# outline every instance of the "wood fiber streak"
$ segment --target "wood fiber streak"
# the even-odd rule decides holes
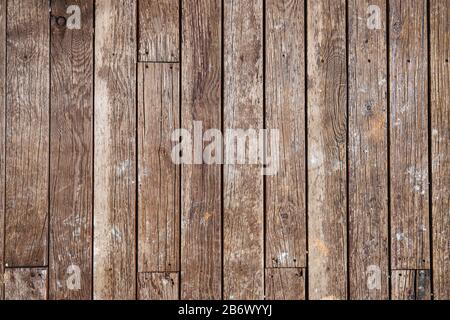
[[[138,276],[138,284],[139,288],[138,297],[139,300],[178,300],[179,294],[178,295],[179,281],[179,273],[140,273]]]
[[[265,278],[265,284],[266,288],[265,297],[266,300],[305,300],[305,276],[304,269],[294,268],[274,268],[272,269],[266,269]]]
[[[47,300],[47,289],[48,273],[46,268],[29,268],[25,269],[7,269],[4,276],[5,280],[5,300],[18,300],[22,301],[35,300]]]
[[[6,69],[6,0],[0,0],[0,300],[4,300],[4,287],[3,285],[4,281],[3,277],[4,273],[4,245],[5,199],[5,136],[6,124],[5,120],[6,114],[6,102],[5,98],[6,92],[6,78],[5,80]]]

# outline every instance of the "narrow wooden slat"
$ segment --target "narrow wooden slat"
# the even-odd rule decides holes
[[[47,288],[48,274],[46,268],[32,268],[28,269],[7,269],[5,272],[5,300],[47,300]]]
[[[281,138],[279,152],[281,156],[278,174],[266,177],[266,266],[275,267],[306,267],[306,218],[305,149],[305,95],[304,0],[269,0],[266,4],[266,128],[280,130]]]
[[[134,299],[136,291],[135,257],[136,253],[135,225],[136,195],[136,46],[136,1],[118,1],[96,0],[95,62],[95,125],[94,183],[94,299]]]
[[[138,300],[178,300],[179,294],[178,295],[179,281],[179,273],[140,273],[138,276]]]
[[[260,167],[256,165],[247,165],[238,164],[224,166],[224,254],[224,300],[247,300],[262,299],[264,294],[264,247],[263,180]],[[258,130],[263,128],[263,4],[262,0],[238,0],[224,2],[224,129]],[[231,154],[234,145],[228,144],[225,148],[225,160]],[[250,151],[247,145],[246,152]]]
[[[217,165],[182,165],[182,222],[181,265],[181,299],[221,299],[221,266],[222,262],[221,243],[221,210],[222,206],[221,167]],[[182,52],[182,127],[193,133],[193,121],[202,121],[204,130],[221,128],[221,6],[222,0],[201,0],[193,1],[187,0],[182,2],[183,39]]]
[[[449,124],[450,112],[450,38],[450,0],[432,0],[430,4],[431,28],[431,80],[431,98],[432,168],[432,209],[433,231],[433,268],[434,298],[438,300],[450,300],[450,215],[449,211],[450,203],[450,190],[449,186],[450,168],[450,162],[449,158],[450,150],[449,144],[450,138]]]
[[[8,21],[7,28],[8,39],[7,44],[7,67],[6,162],[6,194],[5,263],[10,267],[20,266],[37,267],[47,266],[48,234],[48,205],[49,139],[49,11],[47,0],[28,1],[12,0],[7,2]]]
[[[180,195],[180,181],[179,166],[174,164],[171,158],[172,144],[172,132],[179,127],[179,76],[180,72],[178,64],[139,64],[138,73],[138,150],[139,198],[138,230],[139,244],[138,248],[139,266],[139,272],[164,272],[179,271]]]
[[[139,54],[139,61],[158,62],[179,62],[179,0],[139,0],[139,24],[138,28],[139,36],[139,42],[138,46]]]
[[[6,109],[5,99],[6,91],[6,81],[5,77],[6,73],[6,0],[0,0],[0,99],[1,97],[0,106],[0,300],[4,299],[3,273],[4,275],[4,236],[5,202],[5,137],[6,129],[5,125]]]
[[[392,300],[431,300],[431,274],[429,270],[396,270],[392,272]]]
[[[305,284],[304,269],[296,268],[274,268],[272,269],[266,269],[265,276],[266,294],[266,300],[305,300]]]
[[[308,0],[308,109],[308,179],[309,183],[308,194],[308,203],[309,285],[309,298],[313,300],[322,299],[347,299],[347,235],[346,186],[346,83],[347,79],[346,68],[346,36],[345,23],[346,3],[342,0]]]
[[[391,174],[391,201],[392,205],[391,220],[391,261],[393,269],[426,269],[430,268],[429,217],[428,207],[429,197],[428,151],[428,114],[427,43],[427,9],[425,0],[392,0],[390,4],[390,94],[390,98]]]
[[[51,89],[51,129],[50,180],[50,242],[49,299],[77,299],[90,299],[92,295],[92,222],[93,132],[93,22],[93,1],[77,1],[53,0],[51,4],[52,15],[51,26]],[[77,5],[81,10],[81,29],[71,29],[58,22],[58,17],[68,18],[74,13],[67,10],[70,5]]]
[[[358,300],[365,299],[373,299],[377,300],[389,298],[388,213],[388,172],[387,117],[387,77],[386,0],[350,0],[349,5],[349,141],[348,151],[349,159],[349,246],[350,298]]]

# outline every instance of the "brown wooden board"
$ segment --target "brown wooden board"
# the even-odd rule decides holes
[[[429,270],[396,270],[392,272],[392,276],[391,281],[392,281],[391,296],[392,300],[431,300],[431,274]]]
[[[313,300],[324,299],[347,299],[347,222],[346,197],[347,165],[346,161],[347,107],[346,39],[345,19],[346,15],[346,2],[342,0],[308,0],[308,37],[307,41],[308,77],[308,141],[308,229],[309,261],[308,265],[309,281],[309,298]]]
[[[26,268],[24,269],[6,269],[4,277],[5,279],[5,300],[47,300],[47,289],[48,273],[46,268]]]
[[[265,276],[265,300],[305,300],[305,270],[298,268],[274,268],[270,269],[266,269]]]
[[[266,128],[280,130],[280,146],[278,150],[280,156],[278,174],[266,177],[266,266],[291,268],[300,267],[306,267],[306,191],[305,166],[306,160],[305,145],[305,55],[304,0],[268,0],[266,4],[266,115]]]
[[[47,0],[28,1],[12,0],[7,2],[7,71],[6,80],[7,84],[6,143],[6,173],[5,226],[5,264],[10,267],[42,267],[48,264],[48,191],[49,156],[49,16]]]
[[[136,166],[136,34],[136,0],[118,1],[96,0],[95,59],[95,107],[94,198],[94,299],[136,299],[136,293]]]
[[[348,19],[349,33],[349,136],[348,146],[349,186],[349,258],[350,298],[355,300],[368,299],[389,299],[389,281],[388,208],[388,179],[387,96],[387,35],[386,0],[350,0],[349,5]]]
[[[0,3],[0,100],[1,98],[0,105],[0,300],[4,299],[3,273],[4,275],[4,243],[5,235],[4,237],[5,207],[5,157],[5,135],[6,125],[5,121],[6,113],[6,102],[5,98],[6,92],[6,81],[5,77],[6,71],[6,0],[1,0]]]
[[[138,165],[139,182],[138,205],[139,210],[138,219],[138,235],[139,239],[138,254],[139,272],[164,272],[179,271],[180,217],[180,169],[178,165],[174,164],[171,157],[172,149],[172,132],[179,127],[180,120],[179,99],[179,82],[180,70],[178,64],[155,64],[139,64],[138,75]]]
[[[179,285],[179,273],[140,273],[138,276],[138,300],[178,300],[179,294],[178,295]]]

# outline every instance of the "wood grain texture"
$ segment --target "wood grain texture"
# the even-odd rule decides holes
[[[409,0],[404,1],[394,0],[390,2],[390,96],[391,178],[391,261],[393,269],[426,269],[430,268],[429,199],[428,144],[428,87],[427,70],[428,66],[427,55],[427,6],[424,0],[417,1]]]
[[[432,143],[431,147],[432,171],[432,209],[433,231],[433,267],[434,299],[441,300],[450,300],[450,186],[449,182],[450,172],[450,145],[450,65],[449,61],[450,55],[450,0],[432,0],[430,4],[431,30],[430,38],[431,42],[431,77],[430,81],[431,89],[431,126]]]
[[[178,300],[179,294],[178,295],[179,281],[179,273],[140,273],[138,276],[138,300]]]
[[[138,28],[139,36],[139,42],[138,46],[139,54],[139,61],[156,62],[179,62],[179,0],[139,0],[139,24]]]
[[[48,184],[49,162],[49,17],[48,0],[39,0],[30,2],[12,0],[7,2],[7,36],[7,103],[6,126],[6,182],[5,263],[10,267],[42,267],[47,265],[48,239]]]
[[[4,288],[3,284],[4,266],[4,244],[5,200],[5,150],[6,124],[5,120],[6,114],[6,39],[6,0],[0,0],[0,300],[4,300]]]
[[[305,59],[304,0],[268,0],[266,6],[266,128],[280,130],[281,139],[279,148],[280,164],[277,176],[266,176],[266,266],[287,268],[306,267],[306,192],[305,165],[306,161],[305,146]]]
[[[271,269],[266,269],[265,276],[265,284],[266,288],[265,295],[265,300],[305,300],[306,295],[305,288],[305,282],[304,269],[296,268],[273,268]]]
[[[48,273],[46,268],[27,268],[25,269],[7,269],[5,272],[5,300],[43,300],[47,300],[47,289]]]
[[[224,166],[224,243],[224,300],[254,300],[263,299],[264,293],[264,234],[263,179],[260,166],[236,164]],[[224,4],[224,129],[258,130],[263,128],[263,0],[227,0]],[[233,151],[232,146],[229,142],[225,148],[225,160]],[[246,151],[250,149],[247,144]]]
[[[172,147],[172,132],[179,127],[180,123],[179,95],[180,69],[178,64],[139,64],[138,75],[138,165],[139,182],[138,193],[138,235],[139,239],[138,254],[139,272],[162,272],[179,271],[180,227],[180,167],[174,164],[171,157]]]
[[[222,290],[222,249],[221,214],[222,202],[221,167],[217,165],[182,165],[182,222],[181,265],[181,299],[189,299],[204,300],[211,299],[216,300],[221,298]],[[193,121],[202,121],[203,129],[220,129],[222,124],[221,113],[221,17],[222,13],[221,0],[203,0],[193,1],[187,0],[182,3],[183,38],[182,52],[182,127],[193,134]]]
[[[392,300],[431,300],[431,274],[429,270],[396,270],[392,272],[392,289],[391,296]]]
[[[49,298],[59,300],[64,299],[86,300],[92,297],[92,243],[93,141],[93,35],[93,16],[94,6],[93,1],[77,1],[53,0],[51,4],[51,27],[51,133],[50,176],[50,241]],[[78,5],[81,10],[81,30],[69,29],[63,24],[58,24],[57,16],[67,18],[72,14],[66,10],[71,5]],[[81,287],[76,289],[67,287],[67,280],[75,272],[80,271]]]
[[[95,62],[95,108],[94,199],[94,299],[136,299],[136,238],[135,214],[136,208],[136,65],[136,0],[124,1],[96,0]]]
[[[349,5],[349,109],[349,139],[348,144],[349,178],[349,258],[350,298],[355,300],[370,299],[378,300],[389,298],[388,211],[388,154],[387,123],[387,51],[386,30],[387,24],[385,0],[350,0]],[[375,24],[368,28],[368,11],[373,19],[378,19],[381,24],[379,30]],[[369,6],[377,6],[381,10],[377,12]]]
[[[308,115],[308,194],[309,210],[308,214],[309,274],[309,298],[313,300],[324,299],[347,299],[347,253],[346,166],[346,112],[347,108],[346,40],[345,20],[346,6],[344,0],[309,0],[308,5]]]

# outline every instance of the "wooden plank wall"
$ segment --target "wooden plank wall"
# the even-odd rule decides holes
[[[92,299],[159,300],[303,300],[307,299],[450,300],[449,134],[450,76],[450,0],[73,0],[0,1],[0,300]],[[262,175],[267,168],[261,163],[226,162],[234,157],[230,138],[222,151],[203,156],[203,149],[226,133],[227,129],[242,129],[250,138],[256,129],[278,129],[280,139],[278,169],[274,175]],[[275,150],[266,140],[263,151]],[[194,139],[208,130],[208,135]]]

